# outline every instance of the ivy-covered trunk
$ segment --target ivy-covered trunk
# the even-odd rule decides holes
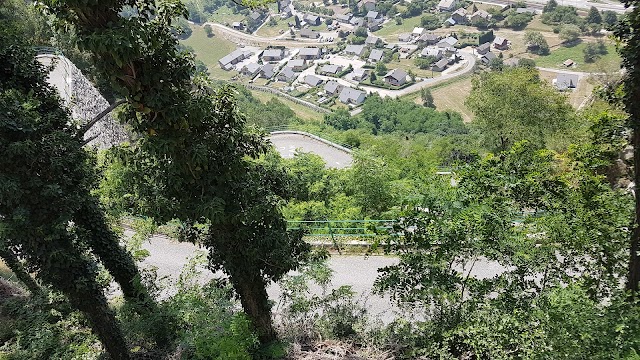
[[[22,265],[19,260],[13,252],[9,249],[4,246],[0,246],[0,258],[3,259],[6,264],[16,276],[19,281],[22,282],[31,293],[32,294],[37,294],[41,292],[41,288],[37,283],[27,272]]]
[[[231,276],[231,280],[237,293],[240,298],[241,304],[245,312],[251,321],[256,331],[261,344],[267,344],[277,340],[277,335],[273,327],[271,315],[271,309],[265,284],[259,277],[252,277],[245,275],[243,276]]]
[[[639,289],[640,279],[640,257],[638,254],[640,250],[640,195],[638,191],[640,184],[640,128],[635,128],[633,131],[633,137],[632,141],[634,148],[634,168],[635,196],[635,226],[630,243],[629,257],[627,286],[627,290],[637,293]],[[635,121],[640,123],[640,119]]]

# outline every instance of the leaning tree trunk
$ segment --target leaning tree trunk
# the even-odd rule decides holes
[[[96,272],[92,267],[89,260],[77,249],[69,238],[59,238],[54,241],[50,240],[45,242],[35,242],[35,246],[29,246],[29,249],[25,249],[33,262],[38,264],[39,269],[38,276],[68,297],[71,304],[85,314],[91,325],[92,330],[98,337],[112,360],[126,360],[130,358],[127,344],[121,332],[114,314],[109,308],[102,289],[96,280]]]
[[[6,247],[0,245],[0,258],[4,260],[6,264],[16,276],[19,281],[26,286],[33,296],[34,295],[41,293],[42,289],[26,270],[24,268],[22,264],[13,251]]]
[[[257,333],[260,343],[264,345],[268,344],[277,340],[277,334],[273,326],[271,315],[271,309],[265,284],[259,277],[237,276],[232,275],[231,278],[234,288],[240,298],[241,304],[245,312],[251,321]]]
[[[141,280],[141,275],[132,256],[119,244],[119,240],[109,227],[105,218],[97,203],[93,199],[89,199],[78,212],[76,219],[78,225],[88,231],[86,242],[87,241],[92,251],[120,286],[126,300],[132,303],[143,312],[155,311],[157,308],[155,301],[151,297]]]

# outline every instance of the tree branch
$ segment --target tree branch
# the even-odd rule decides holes
[[[88,130],[92,128],[97,122],[103,118],[117,107],[122,104],[125,103],[125,100],[119,100],[112,104],[93,118],[92,120],[80,128],[80,133],[84,136]]]

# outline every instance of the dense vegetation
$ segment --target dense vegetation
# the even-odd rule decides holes
[[[628,78],[598,91],[591,106],[577,112],[529,66],[499,69],[476,76],[466,103],[476,117],[466,125],[458,113],[437,110],[428,91],[421,95],[423,106],[408,100],[369,97],[356,117],[343,110],[327,114],[322,122],[304,121],[277,98],[262,104],[243,87],[211,82],[197,70],[192,56],[177,45],[172,19],[187,15],[181,2],[139,2],[125,14],[120,1],[45,1],[59,29],[45,30],[36,13],[20,23],[13,14],[34,11],[20,2],[0,4],[0,57],[3,63],[0,86],[0,254],[21,282],[0,281],[0,318],[9,325],[0,330],[0,357],[11,359],[98,358],[103,350],[112,358],[256,359],[282,358],[296,349],[287,342],[309,345],[324,338],[345,341],[365,358],[521,359],[638,359],[640,348],[639,281],[640,197],[634,198],[626,186],[640,176],[631,168],[640,166],[640,134],[638,130],[638,7],[618,28]],[[312,253],[299,232],[288,230],[286,220],[398,219],[393,228],[375,239],[370,248],[398,257],[398,264],[381,269],[375,289],[409,310],[387,326],[371,320],[348,287],[331,290],[325,253]],[[131,142],[98,155],[84,149],[83,130],[61,106],[58,96],[45,84],[45,70],[33,60],[32,46],[49,42],[63,28],[74,29],[71,50],[91,63],[83,68],[103,80],[118,105],[117,116],[133,135]],[[319,156],[302,153],[285,160],[267,145],[259,129],[289,124],[354,147],[354,164],[348,169],[328,169]],[[206,248],[189,263],[175,283],[161,283],[152,272],[140,272],[135,261],[146,257],[141,242],[166,223],[172,235]],[[273,281],[283,287],[279,319],[274,319],[266,288]],[[117,242],[123,217],[136,232],[123,249]],[[114,280],[122,289],[124,301],[112,295],[109,304],[104,288]],[[225,277],[201,285],[203,270],[224,272]],[[412,2],[405,11],[418,13],[427,2]],[[472,275],[474,267],[498,270],[486,276]],[[321,295],[308,295],[311,282],[322,288]],[[544,14],[567,11],[552,3]],[[600,22],[594,12],[589,21]]]

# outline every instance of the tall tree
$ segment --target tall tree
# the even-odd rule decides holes
[[[592,6],[589,11],[586,20],[588,24],[601,24],[602,22],[602,16],[599,11],[595,6]]]
[[[122,16],[122,10],[129,4],[119,0],[94,2],[60,1],[46,0],[47,9],[63,24],[73,27],[77,33],[79,46],[95,55],[97,68],[110,78],[116,91],[126,99],[121,117],[140,136],[137,142],[117,152],[129,169],[127,185],[137,212],[154,217],[159,223],[178,218],[186,224],[184,238],[202,243],[210,249],[210,267],[225,270],[239,296],[244,309],[251,319],[263,344],[275,340],[266,288],[267,282],[278,279],[296,266],[309,250],[300,235],[289,233],[280,211],[280,200],[287,190],[284,176],[274,169],[267,169],[249,160],[265,152],[268,146],[261,136],[247,131],[244,118],[235,107],[232,89],[228,87],[212,90],[206,79],[194,76],[193,55],[179,50],[171,25],[174,18],[186,16],[186,10],[180,1],[157,2],[149,0],[137,1],[133,7],[133,16]],[[203,231],[197,224],[207,225]]]
[[[541,80],[536,69],[522,68],[510,68],[500,72],[485,73],[473,79],[471,92],[465,104],[475,113],[474,125],[481,131],[486,146],[490,149],[506,150],[518,141],[527,140],[539,146],[543,146],[548,143],[563,130],[570,129],[574,126],[574,111],[567,102],[566,96],[559,93],[549,85]]]
[[[83,146],[82,133],[75,128],[68,114],[60,105],[60,100],[46,83],[43,68],[37,62],[31,49],[25,46],[4,22],[0,20],[0,60],[3,64],[0,74],[0,151],[3,155],[0,159],[0,241],[3,251],[25,260],[28,271],[36,274],[41,281],[66,295],[73,306],[83,312],[112,359],[129,359],[127,346],[114,315],[109,308],[101,286],[96,282],[97,270],[86,250],[86,235],[78,216],[83,205],[91,199],[89,192],[95,183],[92,166]]]
[[[634,166],[634,182],[636,186],[634,231],[630,240],[627,288],[636,294],[640,288],[640,197],[637,193],[637,188],[640,183],[640,68],[640,1],[634,0],[623,0],[624,5],[631,9],[617,26],[615,36],[623,43],[619,50],[622,57],[622,65],[626,71],[623,82],[624,94],[623,102],[626,110],[629,115],[629,125],[632,130],[632,144],[634,148],[633,162]]]

